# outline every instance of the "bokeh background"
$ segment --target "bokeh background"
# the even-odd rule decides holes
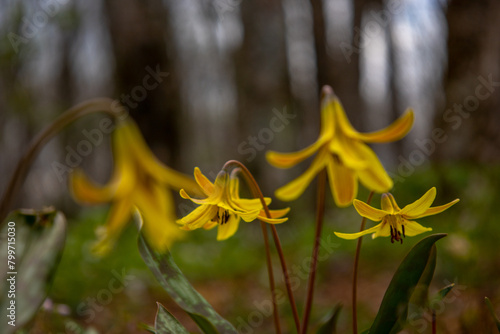
[[[454,281],[458,286],[437,316],[440,333],[489,333],[495,330],[482,299],[488,295],[500,313],[498,223],[500,138],[500,2],[493,0],[468,1],[464,0],[313,0],[183,0],[120,0],[91,1],[73,0],[15,1],[0,0],[0,189],[4,189],[19,157],[32,138],[64,110],[86,99],[105,96],[122,102],[139,125],[151,149],[164,163],[190,175],[196,165],[213,178],[226,160],[237,159],[249,166],[267,195],[302,172],[310,161],[289,170],[277,170],[265,162],[265,150],[295,151],[315,141],[319,127],[319,95],[322,85],[331,85],[342,102],[352,123],[360,131],[374,131],[387,125],[411,106],[417,118],[412,132],[401,142],[373,146],[396,184],[392,192],[402,206],[415,200],[432,186],[438,187],[437,205],[459,198],[461,202],[442,215],[426,218],[423,224],[450,235],[438,243],[438,266],[431,290],[435,291]],[[57,168],[105,115],[96,115],[77,122],[50,142],[33,165],[15,207],[55,206],[65,212],[71,222],[67,245],[49,297],[32,326],[31,333],[83,333],[86,329],[100,333],[142,333],[141,323],[152,324],[158,300],[195,331],[195,327],[159,288],[137,253],[135,227],[128,227],[114,252],[104,259],[93,258],[89,250],[96,228],[106,217],[107,207],[82,208],[72,200],[67,187],[67,174]],[[254,315],[268,295],[263,248],[258,224],[244,224],[232,240],[215,242],[215,232],[195,231],[171,249],[180,266],[203,295],[243,333],[271,333],[272,317]],[[316,324],[338,301],[345,305],[338,324],[341,333],[350,331],[350,281],[355,243],[337,239],[332,231],[352,232],[359,228],[359,218],[353,208],[337,209],[329,195],[324,237],[326,260],[320,262],[316,303],[311,320]],[[372,322],[388,282],[403,257],[421,237],[414,237],[393,245],[387,239],[365,240],[362,253],[359,289],[360,324],[363,329]],[[301,283],[295,293],[301,308],[306,282],[302,269],[310,253],[313,236],[315,184],[298,200],[288,204],[274,200],[274,207],[292,206],[290,221],[279,227],[289,263]],[[113,165],[107,136],[76,164],[101,183],[107,181]],[[115,275],[129,277],[109,301],[99,298]],[[406,333],[430,333],[430,321],[411,321]],[[358,198],[365,199],[368,193],[362,188]],[[178,197],[179,215],[185,212]],[[290,309],[282,304],[284,318]],[[157,81],[144,81],[148,75]]]

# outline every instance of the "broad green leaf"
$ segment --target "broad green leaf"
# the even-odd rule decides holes
[[[212,333],[237,334],[236,330],[228,321],[221,317],[205,299],[193,288],[174,261],[170,252],[160,253],[152,249],[147,243],[142,234],[140,235],[138,243],[140,253],[146,264],[148,266],[164,289],[179,306],[191,316],[191,317],[203,331],[205,333]]]
[[[406,321],[408,310],[408,306],[412,293],[424,274],[429,261],[432,261],[433,247],[436,241],[446,236],[446,234],[434,234],[422,240],[413,247],[398,268],[391,281],[387,289],[376,317],[369,332],[371,334],[380,334],[395,333],[403,328],[401,323]]]
[[[327,318],[325,322],[319,327],[316,333],[317,334],[335,334],[336,332],[336,326],[339,314],[342,307],[340,304],[337,304],[331,313]]]
[[[411,303],[419,307],[424,308],[428,305],[429,297],[429,287],[434,274],[436,263],[436,248],[434,245],[431,247],[431,251],[428,262],[422,275],[411,297],[410,302]]]
[[[412,317],[420,317],[424,314],[428,307],[429,303],[429,287],[434,274],[436,263],[437,256],[436,255],[436,248],[434,244],[431,249],[431,253],[429,257],[429,260],[421,277],[411,296],[410,301],[408,307],[408,313],[412,315]],[[403,323],[408,319],[406,313],[404,319],[399,318],[399,321]]]
[[[164,306],[157,302],[158,309],[155,320],[155,330],[156,334],[190,334],[178,321]]]
[[[485,297],[485,302],[492,317],[496,325],[497,329],[499,332],[500,334],[500,321],[497,316],[495,312],[492,304],[488,297]]]
[[[32,210],[19,210],[11,212],[4,222],[0,236],[1,240],[0,261],[0,291],[2,291],[0,306],[3,321],[0,322],[0,333],[11,333],[15,330],[20,328],[32,319],[47,296],[57,266],[61,257],[66,237],[66,220],[63,214],[53,209],[47,209],[40,212]],[[8,307],[12,308],[12,301],[15,301],[15,328],[7,323],[13,319],[9,317],[11,310],[7,310]],[[9,283],[15,281],[15,286]]]

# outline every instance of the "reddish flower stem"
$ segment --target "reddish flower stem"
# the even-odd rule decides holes
[[[121,117],[127,113],[120,105],[114,106],[115,101],[107,98],[97,98],[81,103],[69,109],[62,114],[32,140],[28,148],[19,161],[9,182],[0,204],[0,227],[16,197],[29,168],[43,146],[53,137],[69,124],[78,119],[86,115],[98,112],[105,112],[114,117]]]
[[[357,281],[358,269],[360,253],[362,242],[362,237],[358,238],[355,256],[354,263],[353,275],[352,284],[352,316],[353,330],[353,334],[358,334],[357,321]],[[363,231],[365,228],[366,219],[367,218],[363,217],[361,222],[360,231]],[[371,191],[366,202],[369,205],[375,192]]]
[[[321,234],[324,217],[325,207],[326,179],[326,170],[324,169],[318,174],[317,191],[317,208],[316,213],[315,236],[314,244],[311,258],[311,262],[308,281],[306,301],[303,316],[301,333],[306,334],[307,332],[309,318],[312,306],[312,302],[314,297],[314,288],[317,266],[317,260],[319,252],[319,248],[321,239]]]
[[[291,285],[287,267],[284,255],[279,237],[275,225],[270,225],[273,237],[273,238],[280,261],[281,266],[284,277],[286,289],[292,312],[297,332],[300,333],[300,321]],[[272,218],[268,207],[264,199],[262,192],[255,179],[248,169],[240,162],[236,160],[227,161],[222,169],[228,168],[233,165],[241,169],[242,172],[255,197],[260,199],[267,217]]]
[[[279,315],[277,305],[275,290],[275,283],[272,265],[269,243],[267,227],[265,223],[261,221],[260,223],[264,241],[266,253],[266,258],[267,268],[272,299],[273,307],[273,314],[275,329],[276,334],[280,334],[281,332],[279,320]]]
[[[288,296],[292,311],[296,329],[298,334],[300,331],[300,323],[299,316],[296,305],[293,293],[291,286],[289,274],[285,260],[279,237],[277,233],[277,229],[274,225],[270,225],[276,247],[281,264]]]
[[[437,332],[436,316],[436,312],[433,308],[432,313],[432,334],[436,334]]]

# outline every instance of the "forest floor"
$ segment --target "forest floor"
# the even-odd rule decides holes
[[[500,197],[497,177],[499,168],[481,168],[465,166],[425,170],[415,175],[415,180],[396,187],[393,192],[401,205],[413,202],[432,186],[437,186],[438,192],[435,205],[443,204],[459,197],[461,201],[443,214],[424,218],[419,222],[423,225],[433,227],[433,232],[418,236],[405,238],[403,244],[391,244],[388,238],[364,238],[360,261],[358,292],[359,329],[363,330],[369,327],[375,317],[386,288],[399,264],[414,244],[430,233],[448,233],[447,237],[437,243],[438,257],[435,275],[430,288],[431,295],[450,283],[457,284],[445,301],[436,306],[438,333],[495,333],[494,325],[484,303],[484,297],[488,296],[500,314],[500,258],[498,254],[499,214],[495,209]],[[89,250],[94,238],[94,229],[105,220],[106,208],[86,209],[70,221],[67,244],[47,301],[33,323],[28,333],[146,333],[146,325],[153,326],[158,302],[162,304],[192,332],[199,332],[195,324],[170,298],[161,288],[142,260],[137,249],[137,232],[132,224],[126,229],[111,254],[103,258],[95,258]],[[171,251],[178,265],[197,290],[209,301],[220,314],[234,324],[240,333],[273,333],[273,328],[264,250],[258,223],[242,223],[235,236],[221,243],[215,240],[215,231],[198,230],[189,233],[186,239],[175,245]],[[310,324],[311,332],[339,302],[343,305],[338,322],[338,333],[352,333],[351,313],[352,266],[356,242],[338,239],[332,231],[353,232],[359,230],[360,218],[352,207],[344,209],[335,208],[330,197],[327,205],[314,304]],[[306,207],[313,207],[307,198],[314,198],[314,188],[305,193],[306,200],[289,203],[272,203],[275,209],[291,204],[290,220],[278,227],[286,258],[294,280],[294,291],[300,313],[303,308],[307,278],[307,271],[314,232],[314,212]],[[418,310],[410,309],[408,325],[402,333],[431,333],[430,314],[417,318]],[[295,333],[288,303],[285,298],[279,308],[283,333]],[[273,250],[274,271],[278,289],[284,290],[278,258]],[[372,205],[378,207],[380,198],[376,196]],[[366,198],[366,192],[362,190],[359,198]]]

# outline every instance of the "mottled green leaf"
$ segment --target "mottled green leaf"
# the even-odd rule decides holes
[[[155,330],[156,334],[190,334],[178,321],[164,306],[157,302],[158,309],[155,320]]]
[[[390,283],[387,289],[376,317],[369,332],[371,334],[380,334],[395,333],[402,328],[402,323],[406,321],[409,301],[414,290],[417,285],[422,278],[430,261],[433,261],[433,247],[436,241],[447,235],[445,234],[435,234],[425,238],[415,245],[399,266]]]
[[[40,212],[32,210],[20,210],[10,213],[3,225],[0,237],[1,242],[0,259],[0,290],[2,294],[0,298],[0,306],[3,321],[0,322],[0,333],[12,333],[15,329],[19,329],[31,320],[43,302],[47,295],[64,247],[66,236],[66,220],[63,214],[52,209],[47,209]],[[8,325],[10,310],[6,309],[11,306],[12,301],[15,301],[15,327]],[[8,249],[14,257],[9,263]],[[15,281],[15,292],[11,283]]]
[[[160,253],[151,248],[141,234],[138,243],[140,252],[147,266],[148,266],[164,289],[181,308],[188,313],[191,317],[203,331],[205,333],[212,333],[237,334],[236,330],[228,321],[221,317],[205,299],[193,288],[174,261],[170,252]]]
[[[316,333],[317,334],[335,334],[336,332],[336,326],[339,314],[342,307],[340,304],[337,304],[333,310],[327,317],[323,324],[319,327]]]

